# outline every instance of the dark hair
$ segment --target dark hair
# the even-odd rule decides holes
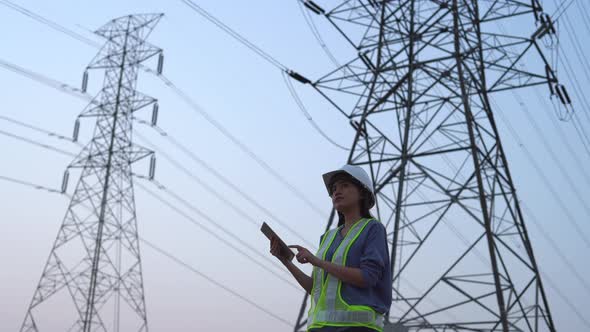
[[[349,182],[356,186],[359,190],[361,198],[360,201],[360,213],[362,218],[372,218],[374,217],[370,214],[371,194],[360,182],[353,177],[346,173],[335,175],[330,182],[329,187],[329,192],[331,197],[332,191],[332,187],[335,182],[342,180]],[[344,215],[336,210],[338,217],[338,228],[345,223]]]

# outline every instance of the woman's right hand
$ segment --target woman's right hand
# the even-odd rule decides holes
[[[295,278],[301,287],[309,294],[311,294],[313,283],[312,278],[299,269],[292,261],[282,256],[281,253],[280,241],[276,237],[272,237],[270,243],[270,250],[271,254],[279,259],[284,266],[288,269]]]

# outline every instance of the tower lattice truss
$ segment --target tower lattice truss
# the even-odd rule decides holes
[[[552,93],[562,88],[542,51],[542,40],[555,38],[555,30],[548,15],[543,13],[538,1],[494,0],[401,0],[397,1],[358,0],[334,2],[304,1],[305,6],[331,23],[351,46],[356,56],[321,78],[311,81],[292,71],[292,77],[313,87],[350,121],[356,132],[348,160],[352,164],[364,166],[369,170],[378,194],[378,216],[387,229],[390,242],[393,291],[393,303],[388,314],[388,331],[555,331],[549,305],[543,286],[494,116],[493,93],[545,84]],[[294,331],[303,329],[307,320],[305,299]]]
[[[104,70],[104,81],[102,90],[79,116],[95,118],[96,124],[92,138],[70,165],[69,169],[80,169],[80,177],[24,320],[20,331],[147,331],[147,320],[131,165],[153,153],[132,142],[133,119],[137,111],[156,102],[156,100],[137,91],[138,72],[145,61],[161,53],[161,49],[147,43],[146,39],[161,18],[162,14],[126,16],[113,20],[94,32],[106,40],[105,44],[87,68]],[[84,86],[88,81],[85,73]]]

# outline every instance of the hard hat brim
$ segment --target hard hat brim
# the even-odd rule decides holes
[[[330,189],[329,187],[334,177],[339,174],[345,174],[349,176],[351,176],[349,173],[343,170],[336,170],[323,174],[322,176],[327,192],[330,193]]]
[[[339,169],[341,170],[337,170],[325,173],[322,176],[327,191],[329,195],[330,193],[330,185],[334,177],[340,174],[344,174],[352,178],[353,179],[355,179],[353,175],[349,173],[345,170]],[[367,188],[363,183],[357,180],[356,182],[370,193],[370,197],[369,208],[372,208],[375,204],[375,196],[371,188]]]

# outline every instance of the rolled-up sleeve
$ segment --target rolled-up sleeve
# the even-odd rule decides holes
[[[374,287],[383,276],[385,267],[388,260],[388,256],[387,239],[385,227],[378,221],[367,226],[367,235],[366,240],[363,246],[360,261],[360,268],[367,288]]]

